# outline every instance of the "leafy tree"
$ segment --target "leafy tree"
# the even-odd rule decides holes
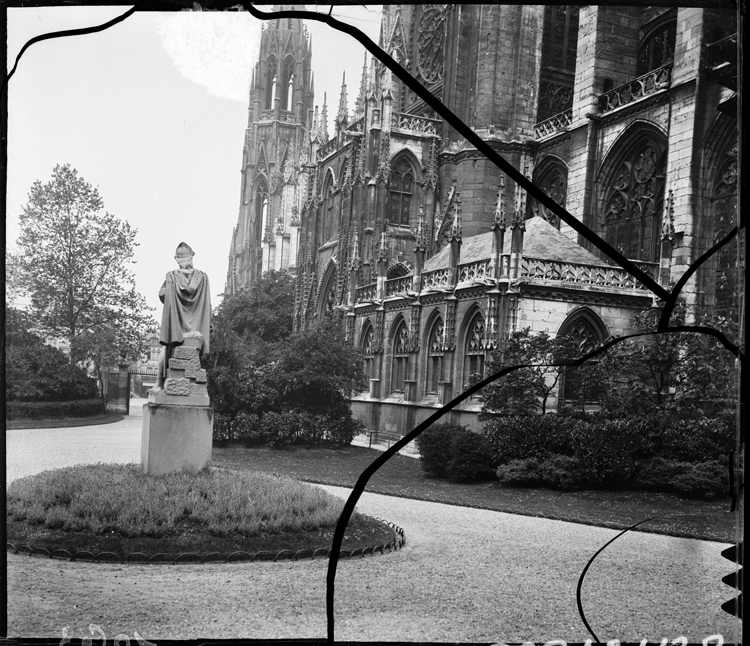
[[[704,334],[688,332],[672,332],[632,338],[619,343],[601,357],[607,395],[602,402],[606,411],[621,415],[636,415],[658,411],[684,415],[707,412],[711,407],[733,401],[736,390],[735,358],[714,338]],[[663,309],[655,307],[636,315],[633,332],[655,332]],[[699,323],[727,332],[731,339],[732,331],[727,321],[714,317],[706,317]],[[684,323],[686,311],[684,305],[679,305],[672,314],[671,325],[680,325]]]
[[[320,327],[293,334],[294,280],[286,272],[268,272],[243,291],[225,298],[215,312],[210,353],[207,362],[209,390],[217,412],[234,416],[244,411],[261,416],[268,412],[279,413],[295,409],[317,414],[331,414],[342,419],[350,416],[346,398],[351,391],[364,386],[364,375],[359,351],[346,341],[340,327],[334,321],[324,320]]]
[[[18,284],[31,296],[31,311],[37,328],[45,335],[68,339],[71,344],[71,361],[80,361],[87,357],[80,352],[91,344],[80,336],[102,329],[121,329],[125,326],[135,325],[141,330],[148,319],[145,301],[135,288],[133,273],[128,268],[134,254],[136,230],[127,223],[103,211],[103,202],[96,189],[79,177],[77,171],[68,165],[57,165],[53,171],[51,181],[45,184],[37,180],[31,188],[28,201],[20,215],[21,235],[17,242],[19,249],[17,273]]]
[[[489,375],[508,367],[522,365],[531,366],[518,369],[498,379],[484,389],[485,402],[482,414],[493,413],[528,415],[546,412],[549,399],[560,381],[561,369],[550,364],[564,361],[575,356],[572,341],[565,337],[551,337],[546,333],[532,334],[529,327],[512,334],[503,349],[494,352],[488,365]]]

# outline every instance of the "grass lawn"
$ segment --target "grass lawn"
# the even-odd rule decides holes
[[[494,482],[460,484],[425,476],[418,459],[395,455],[369,481],[366,491],[416,499],[599,525],[622,529],[652,516],[659,517],[638,528],[647,531],[727,542],[734,541],[735,514],[730,512],[730,499],[706,501],[683,498],[675,495],[633,491],[611,491],[589,490],[573,492],[544,489],[505,488]],[[352,487],[363,470],[383,453],[372,449],[350,446],[338,450],[293,448],[283,450],[236,448],[213,448],[213,462],[238,469],[249,469],[290,476],[300,480],[347,487]]]
[[[12,481],[7,490],[7,540],[17,547],[22,544],[49,549],[64,549],[70,552],[112,552],[122,558],[133,552],[141,552],[147,555],[190,553],[201,555],[217,552],[228,555],[238,550],[249,553],[328,549],[344,502],[314,486],[286,477],[254,472],[212,468],[196,475],[180,474],[149,476],[142,474],[139,465],[95,464],[56,469]],[[395,532],[385,523],[356,513],[344,538],[342,550],[381,546],[396,539]]]

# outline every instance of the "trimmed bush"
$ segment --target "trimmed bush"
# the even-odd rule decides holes
[[[542,459],[554,454],[565,455],[573,455],[572,437],[577,427],[585,423],[579,420],[551,415],[542,416],[518,416],[498,417],[488,420],[485,426],[484,433],[491,447],[493,458],[498,464],[504,464],[517,459],[535,458]]]
[[[88,377],[85,370],[71,363],[69,358],[61,351],[40,341],[28,345],[8,346],[6,358],[6,402],[48,402],[79,401],[95,398],[97,394],[96,381]]]
[[[491,448],[486,438],[482,435],[467,429],[465,429],[454,435],[451,445],[451,457],[447,470],[447,474],[450,479],[456,481],[475,481],[491,479],[495,477],[494,466],[491,455]]]
[[[452,441],[454,436],[466,430],[465,426],[447,423],[438,423],[430,426],[418,436],[416,440],[420,455],[420,462],[424,471],[438,477],[447,477],[452,454],[451,449]]]
[[[56,402],[26,402],[12,401],[6,402],[6,420],[41,419],[58,419],[100,416],[104,415],[101,399],[92,399]]]
[[[727,464],[715,460],[711,460],[700,463],[694,463],[658,457],[644,461],[632,484],[635,488],[649,491],[678,493],[689,497],[710,499],[729,494],[729,480]]]
[[[586,483],[586,476],[580,461],[574,457],[562,455],[552,455],[543,459],[532,458],[512,460],[506,464],[499,466],[496,471],[497,478],[504,486],[523,487],[547,487],[555,489],[571,490],[578,489]]]

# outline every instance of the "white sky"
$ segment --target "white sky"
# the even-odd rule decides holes
[[[135,273],[137,287],[160,319],[161,307],[157,294],[166,272],[175,267],[174,250],[181,240],[193,246],[196,266],[209,274],[213,307],[219,303],[225,284],[231,232],[238,219],[242,147],[247,118],[249,77],[257,56],[260,22],[247,13],[136,13],[117,25],[100,33],[53,39],[34,44],[24,53],[8,86],[8,168],[6,245],[13,250],[19,234],[18,219],[33,181],[49,182],[54,165],[69,163],[88,182],[99,189],[106,211],[138,229]],[[321,23],[308,22],[312,37],[316,103],[322,106],[324,90],[328,96],[330,130],[338,105],[342,73],[345,69],[350,111],[354,108],[364,57],[364,48],[352,38]],[[99,25],[125,12],[129,7],[8,8],[7,46],[9,71],[23,45],[34,36],[60,30]],[[335,7],[333,15],[359,28],[377,43],[381,5]]]

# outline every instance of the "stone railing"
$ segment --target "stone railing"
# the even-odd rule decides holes
[[[272,109],[268,109],[270,110],[262,110],[259,116],[259,121],[273,120],[274,114],[274,110]]]
[[[377,296],[377,283],[371,283],[373,284],[366,285],[356,288],[355,300],[356,304],[371,302],[375,301]]]
[[[568,126],[572,123],[572,109],[568,109],[534,125],[535,135],[535,139],[539,139],[567,130]]]
[[[458,283],[464,283],[477,282],[487,280],[491,278],[490,265],[490,259],[485,259],[466,264],[459,265],[458,270]]]
[[[364,116],[359,119],[353,122],[347,129],[348,132],[357,133],[364,133],[365,118]]]
[[[421,285],[423,290],[430,289],[447,289],[449,285],[450,270],[447,268],[427,272],[422,274],[422,278]]]
[[[392,129],[414,132],[430,135],[440,135],[440,129],[441,121],[417,116],[394,112],[392,115],[391,124]]]
[[[647,73],[626,84],[613,89],[599,96],[599,106],[602,114],[631,103],[669,87],[671,76],[672,65],[668,64]]]
[[[411,275],[392,279],[386,281],[385,286],[386,297],[405,295],[407,291],[411,289],[413,279]]]
[[[592,265],[577,263],[571,263],[524,257],[522,260],[521,273],[522,278],[575,284],[608,288],[616,288],[634,290],[647,290],[645,286],[639,282],[626,270],[622,268],[603,265]],[[640,262],[635,264],[652,278],[656,280],[658,264]]]
[[[334,153],[337,149],[338,139],[334,137],[320,147],[318,148],[316,156],[318,160],[324,159]]]

